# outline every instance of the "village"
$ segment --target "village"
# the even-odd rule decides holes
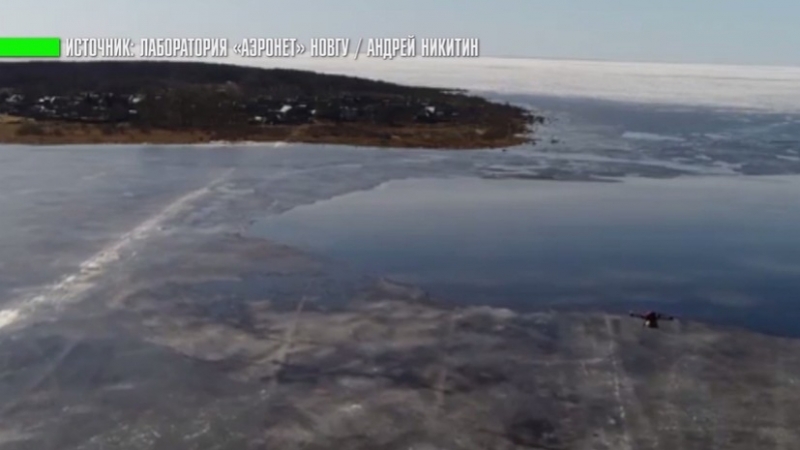
[[[324,97],[316,96],[280,98],[269,96],[261,96],[234,102],[234,107],[244,115],[250,125],[298,125],[321,121],[373,123],[384,125],[393,125],[399,122],[434,123],[446,122],[458,116],[458,112],[451,106],[413,98],[343,95]],[[0,114],[43,121],[61,121],[85,123],[135,123],[141,120],[143,111],[148,101],[147,95],[110,92],[83,92],[72,95],[36,95],[26,94],[9,89],[0,89]],[[156,102],[164,100],[161,93],[153,94]]]
[[[522,107],[492,101],[460,91],[401,85],[367,79],[297,70],[271,69],[193,62],[139,61],[100,61],[96,62],[13,62],[4,64],[0,76],[0,142],[38,145],[163,143],[168,144],[192,144],[216,141],[273,142],[277,141],[386,147],[461,149],[505,147],[529,142],[531,127],[541,118]]]

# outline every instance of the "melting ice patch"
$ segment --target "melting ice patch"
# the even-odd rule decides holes
[[[664,135],[653,133],[643,132],[627,131],[623,133],[622,137],[626,139],[636,140],[655,141],[682,142],[685,140],[679,137],[673,136]]]

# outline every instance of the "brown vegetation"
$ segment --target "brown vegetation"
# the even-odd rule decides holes
[[[196,144],[217,141],[242,142],[287,142],[405,148],[472,149],[505,147],[523,144],[529,139],[516,133],[523,133],[526,126],[523,122],[510,127],[494,128],[485,131],[474,126],[460,124],[414,125],[395,127],[355,124],[318,123],[294,126],[267,126],[232,132],[193,130],[173,130],[133,127],[128,125],[82,124],[65,122],[0,123],[0,142],[37,145],[92,144]]]

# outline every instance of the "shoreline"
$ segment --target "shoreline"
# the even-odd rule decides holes
[[[299,125],[274,126],[225,132],[192,129],[180,130],[156,129],[147,130],[133,127],[126,124],[114,125],[75,123],[60,121],[38,121],[21,118],[0,120],[0,144],[48,146],[113,144],[134,145],[187,145],[220,143],[233,144],[267,144],[272,143],[295,144],[321,144],[389,148],[411,148],[435,150],[471,150],[504,148],[522,145],[533,141],[532,130],[525,130],[528,124],[521,120],[503,127],[495,126],[482,127],[470,124],[379,126],[359,124],[347,124],[319,123]]]
[[[93,144],[197,144],[217,141],[238,142],[280,142],[392,148],[451,149],[484,149],[510,147],[532,142],[535,126],[545,120],[527,108],[495,102],[457,90],[398,85],[381,81],[295,70],[263,69],[217,64],[143,61],[133,62],[116,61],[83,63],[47,62],[4,63],[0,76],[0,143],[40,145]]]

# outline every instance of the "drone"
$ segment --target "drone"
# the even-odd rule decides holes
[[[632,317],[640,318],[644,320],[643,325],[644,327],[653,328],[659,328],[659,320],[666,320],[670,321],[675,320],[673,316],[664,315],[664,314],[652,311],[643,314],[641,313],[630,312],[629,315]]]

